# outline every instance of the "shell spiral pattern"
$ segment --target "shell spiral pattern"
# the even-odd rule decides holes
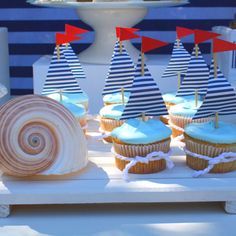
[[[0,108],[0,169],[6,174],[14,176],[29,176],[38,174],[43,175],[62,175],[77,171],[83,168],[87,165],[87,152],[86,141],[82,130],[73,115],[59,103],[49,98],[36,95],[28,95],[11,100]]]

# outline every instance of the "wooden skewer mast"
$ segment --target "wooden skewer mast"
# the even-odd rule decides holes
[[[143,52],[141,55],[141,73],[143,77],[144,75],[144,71],[145,73],[144,68],[144,63],[145,57]]]
[[[124,87],[121,88],[122,104],[125,105],[125,100],[124,91]]]

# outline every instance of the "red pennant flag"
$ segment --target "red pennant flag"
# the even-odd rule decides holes
[[[120,28],[119,39],[120,41],[131,40],[129,39],[139,38],[140,36],[136,34],[134,34],[132,30],[128,30],[124,28]]]
[[[189,35],[194,34],[194,30],[188,28],[180,27],[176,27],[177,39],[180,39]]]
[[[68,34],[56,33],[56,45],[60,45],[71,42],[75,40],[77,40],[81,39],[81,38],[74,35]]]
[[[221,35],[216,33],[203,30],[200,30],[196,29],[198,30],[194,30],[195,38],[195,44],[199,44],[206,41],[210,39],[212,39]]]
[[[88,32],[90,31],[77,27],[67,24],[65,26],[65,30],[66,34],[73,34],[71,35],[83,34]]]
[[[147,37],[142,37],[142,45],[141,52],[144,53],[145,53],[154,49],[162,47],[168,45],[168,43],[162,41]]]
[[[214,40],[213,38],[213,53],[228,51],[236,50],[236,43],[234,43],[223,40],[215,38]]]
[[[139,29],[135,28],[130,28],[120,27],[116,27],[116,37],[119,38],[120,36],[120,30],[123,29],[128,31],[132,33],[139,31]]]

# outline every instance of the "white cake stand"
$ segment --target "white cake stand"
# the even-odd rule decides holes
[[[95,31],[95,39],[92,45],[87,49],[83,51],[80,55],[80,60],[85,63],[108,64],[110,61],[116,38],[115,31],[115,26],[132,27],[143,19],[147,12],[148,7],[162,7],[177,6],[187,4],[189,0],[171,0],[149,1],[138,1],[102,2],[88,2],[64,1],[58,1],[38,0],[32,4],[45,6],[50,7],[65,7],[76,8],[81,20],[91,26]],[[137,57],[138,51],[131,43],[125,42],[126,48],[132,57],[135,58]]]

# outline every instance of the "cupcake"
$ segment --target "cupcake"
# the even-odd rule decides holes
[[[114,146],[116,166],[121,170],[124,170],[130,161],[119,158],[118,154],[128,158],[134,158],[137,156],[145,157],[149,154],[155,151],[162,151],[163,153],[167,153],[170,151],[171,133],[171,129],[165,126],[161,121],[157,120],[151,119],[147,121],[143,121],[139,119],[129,119],[121,126],[113,130],[111,134]],[[142,163],[138,162],[133,166],[129,170],[130,173],[143,174],[153,173],[158,172],[166,168],[166,161],[163,159],[159,160],[153,160],[146,163]]]
[[[225,152],[236,152],[236,125],[223,122],[219,122],[219,127],[215,129],[215,123],[213,121],[205,123],[193,123],[186,126],[184,131],[184,135],[186,146],[187,153],[186,158],[187,165],[191,168],[197,170],[202,170],[208,167],[208,161],[203,159],[197,158],[191,155],[191,153],[194,153],[210,157],[210,158],[214,158]],[[236,169],[236,161],[230,161],[232,162],[222,163],[216,164],[209,172],[216,173],[223,173],[232,171]]]
[[[124,105],[120,104],[115,104],[111,105],[108,105],[103,107],[100,111],[100,129],[101,133],[108,134],[115,128],[119,127],[120,126],[124,123],[124,120],[120,120],[120,118],[122,114],[124,109]],[[110,136],[106,137],[103,139],[108,142],[112,142],[112,140]]]
[[[89,99],[87,94],[83,91],[82,93],[67,93],[63,92],[63,94],[68,100],[69,98],[70,103],[79,104],[83,105],[85,107],[86,111],[88,111]]]
[[[176,93],[175,92],[171,92],[171,93],[162,94],[164,95],[162,97],[168,110],[173,106],[184,102],[185,100],[181,97],[176,97]],[[163,123],[168,124],[169,120],[169,115],[164,115],[166,116],[160,116],[160,119]]]
[[[188,101],[181,104],[176,105],[171,107],[169,111],[170,118],[169,123],[172,129],[173,135],[173,137],[176,137],[182,135],[184,131],[185,126],[193,122],[199,123],[202,122],[206,122],[213,118],[206,117],[208,118],[205,118],[197,119],[193,121],[193,118],[202,103],[202,101],[198,101],[198,105],[196,107],[195,101]]]
[[[103,96],[103,101],[105,106],[108,105],[117,104],[121,104],[123,102],[122,99],[122,94],[121,92],[117,92],[117,93],[108,94]],[[127,103],[129,98],[130,94],[129,92],[124,92],[124,103]]]
[[[67,108],[75,117],[76,119],[79,123],[84,132],[85,133],[86,133],[87,125],[86,111],[83,105],[79,104],[76,105],[71,103],[65,102],[61,102],[61,104]]]

